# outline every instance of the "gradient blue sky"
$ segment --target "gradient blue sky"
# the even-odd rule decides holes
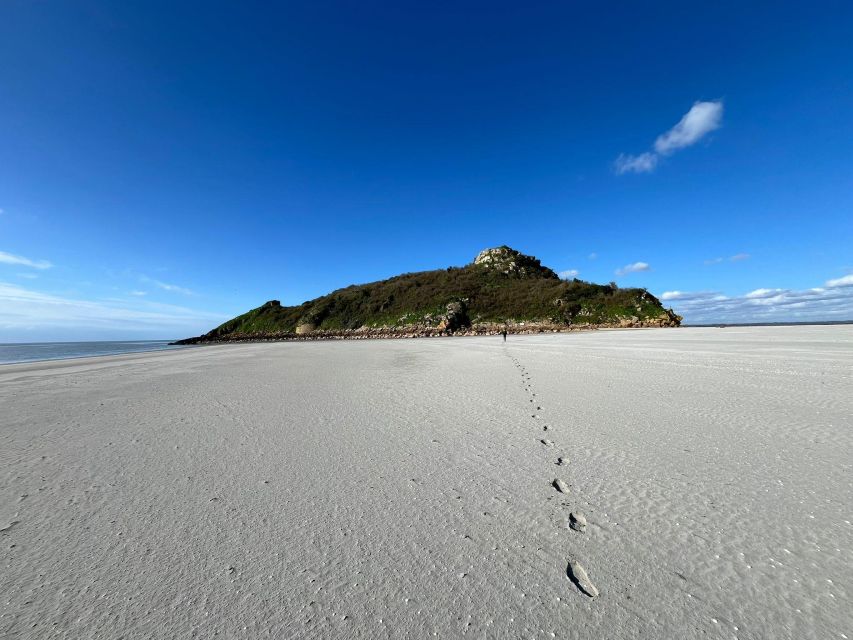
[[[295,304],[342,286],[411,271],[467,264],[481,248],[507,244],[584,279],[646,287],[694,322],[853,318],[853,5],[849,2],[592,3],[588,2],[326,3],[125,2],[5,0],[0,12],[0,341],[177,337],[197,334],[271,298]],[[698,101],[715,105],[717,120],[699,119],[675,130],[676,147],[655,141],[678,124]]]

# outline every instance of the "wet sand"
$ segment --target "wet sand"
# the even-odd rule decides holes
[[[249,638],[344,637],[783,638],[853,638],[853,326],[663,329],[495,338],[236,345],[0,367],[0,636],[7,638]]]

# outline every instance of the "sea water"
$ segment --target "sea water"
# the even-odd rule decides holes
[[[186,348],[179,346],[170,345],[168,340],[151,340],[149,341],[109,341],[75,342],[21,343],[0,343],[0,364],[87,357]]]

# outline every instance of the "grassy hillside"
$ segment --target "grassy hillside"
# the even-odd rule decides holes
[[[228,336],[294,333],[300,325],[305,330],[339,330],[371,327],[435,326],[446,316],[448,304],[462,300],[467,308],[467,316],[471,323],[538,321],[565,324],[576,323],[609,324],[633,317],[642,320],[662,317],[666,312],[658,299],[642,289],[621,289],[612,284],[600,285],[578,280],[564,281],[534,258],[520,254],[506,247],[482,252],[475,262],[464,267],[405,274],[377,282],[347,287],[297,306],[283,307],[276,301],[271,301],[227,322],[205,335],[205,340]]]

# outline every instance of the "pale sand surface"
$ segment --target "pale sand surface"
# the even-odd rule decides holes
[[[622,331],[501,338],[229,345],[160,353],[0,367],[0,638],[412,637],[743,638],[853,638],[853,326]],[[580,561],[601,595],[589,599],[566,576],[568,560]],[[584,533],[566,529],[567,514],[578,509],[588,518]],[[568,484],[568,495],[551,486],[556,477]]]

